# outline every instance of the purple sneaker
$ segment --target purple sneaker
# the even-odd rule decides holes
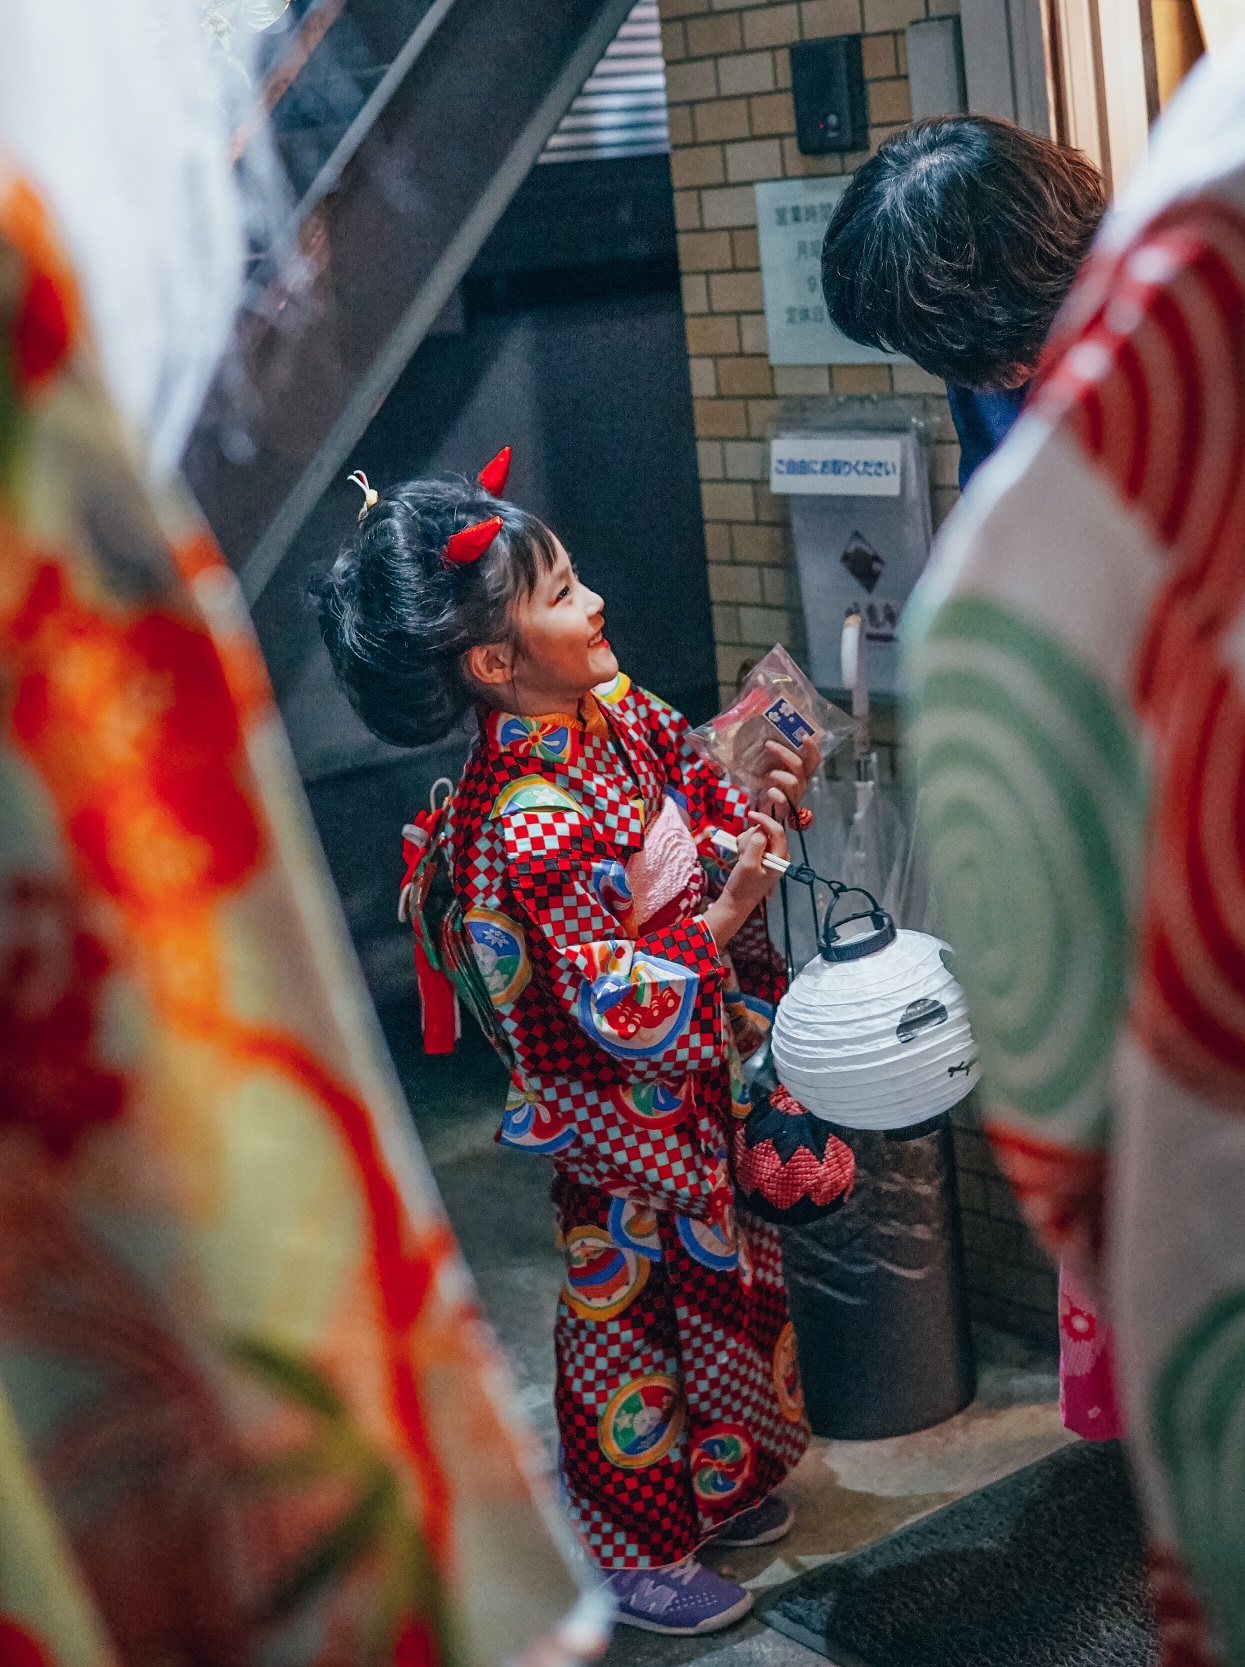
[[[776,1494],[771,1494],[757,1505],[741,1513],[727,1523],[708,1543],[716,1549],[737,1548],[767,1545],[784,1538],[791,1528],[794,1520],[790,1506]]]
[[[617,1604],[615,1621],[653,1632],[672,1635],[708,1634],[729,1626],[749,1612],[753,1602],[752,1593],[702,1567],[691,1557],[669,1568],[611,1571],[605,1578]]]

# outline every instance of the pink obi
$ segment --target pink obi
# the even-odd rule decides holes
[[[691,914],[701,903],[705,890],[704,873],[694,841],[674,799],[666,795],[660,813],[647,829],[643,844],[626,865],[626,875],[631,894],[631,910],[628,925],[632,937],[673,924]]]

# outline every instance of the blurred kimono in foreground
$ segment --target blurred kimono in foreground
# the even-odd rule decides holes
[[[0,1659],[6,1667],[285,1663],[500,1663],[549,1630],[577,1599],[556,1514],[533,1491],[528,1453],[501,1411],[505,1386],[463,1268],[379,1048],[236,583],[183,500],[146,489],[93,357],[75,278],[32,188],[0,167],[0,1042]]]
[[[915,730],[934,873],[985,1064],[995,1151],[1049,1247],[1103,1296],[1116,1327],[1121,1401],[1154,1542],[1154,1593],[1168,1664],[1245,1663],[1245,718],[1245,42],[1225,59],[1196,72],[1160,125],[1149,161],[1123,195],[1060,319],[1027,412],[950,521],[914,609]]]

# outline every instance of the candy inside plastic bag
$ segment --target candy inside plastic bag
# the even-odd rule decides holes
[[[749,673],[733,706],[690,732],[690,744],[702,756],[721,765],[737,783],[753,794],[759,793],[777,761],[765,744],[775,740],[798,752],[805,739],[814,738],[823,760],[852,734],[852,718],[819,694],[781,645],[776,645]]]

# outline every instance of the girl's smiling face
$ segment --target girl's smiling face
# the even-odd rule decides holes
[[[561,542],[556,540],[556,559],[549,570],[541,574],[533,591],[515,605],[511,641],[474,648],[467,655],[467,671],[493,703],[522,715],[538,716],[554,712],[576,714],[582,695],[618,673],[618,663],[604,633],[603,600],[580,581]]]

